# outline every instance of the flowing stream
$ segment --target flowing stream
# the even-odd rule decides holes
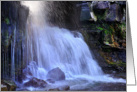
[[[31,72],[32,75],[26,75],[28,79],[31,77],[35,77],[39,79],[46,80],[47,80],[46,76],[48,72],[49,71],[55,68],[59,67],[65,74],[65,82],[57,82],[53,85],[64,85],[64,83],[70,86],[71,86],[72,89],[79,88],[82,86],[85,87],[94,81],[99,82],[106,82],[104,83],[113,82],[117,82],[126,83],[126,80],[113,78],[108,75],[104,74],[101,68],[93,58],[89,48],[85,41],[84,40],[82,34],[78,32],[74,32],[76,33],[76,35],[71,31],[67,29],[51,26],[50,27],[46,21],[46,13],[49,13],[45,11],[44,12],[45,5],[40,1],[26,1],[21,3],[26,6],[30,8],[30,13],[28,18],[26,31],[27,35],[27,59],[28,65],[26,69],[27,71]],[[34,88],[27,88],[30,90],[37,90]],[[27,81],[27,79],[23,81]]]

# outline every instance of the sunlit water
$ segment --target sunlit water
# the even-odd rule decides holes
[[[89,84],[93,83],[94,82],[119,82],[126,83],[126,80],[122,79],[115,79],[111,77],[109,77],[109,75],[104,74],[100,67],[97,63],[93,58],[88,47],[83,38],[82,34],[81,34],[77,32],[77,36],[74,36],[74,32],[72,32],[69,30],[63,28],[53,27],[49,26],[46,22],[45,11],[43,13],[43,10],[45,6],[40,1],[34,2],[36,1],[26,1],[22,3],[27,6],[28,6],[30,10],[30,14],[29,16],[26,30],[27,34],[27,57],[28,65],[24,71],[26,72],[27,71],[31,72],[32,75],[27,75],[26,74],[27,78],[31,77],[35,77],[39,79],[46,80],[47,80],[46,76],[49,70],[59,67],[65,74],[66,79],[65,80],[65,81],[53,83],[52,86],[67,85],[68,85],[72,88],[85,87]],[[37,89],[32,87],[28,87],[27,89],[32,90],[39,90]],[[25,82],[24,83],[28,81],[29,80],[27,79],[23,81]]]

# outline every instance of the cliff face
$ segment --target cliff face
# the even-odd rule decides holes
[[[93,54],[97,60],[98,61],[99,61],[100,66],[105,67],[106,67],[105,62],[109,65],[106,66],[112,67],[117,70],[120,71],[126,71],[126,49],[126,2],[124,1],[113,1],[115,2],[109,1],[91,1],[86,2],[82,2],[81,7],[82,8],[81,13],[80,19],[81,21],[81,27],[80,31],[83,35],[87,43],[92,50]],[[104,67],[103,69],[105,69]]]
[[[23,50],[22,44],[25,40],[25,28],[28,14],[29,12],[27,7],[21,6],[20,2],[16,1],[17,2],[7,1],[2,1],[1,4],[1,49],[2,47],[1,54],[1,58],[2,68],[1,66],[2,72],[2,78],[6,78],[8,79],[12,77],[12,70],[18,72],[16,73],[20,73],[16,70],[22,67],[21,66],[23,60],[22,55],[23,57],[22,48]],[[19,63],[20,61],[20,65],[16,64],[13,68],[12,63],[14,62]],[[14,74],[15,76],[15,73]]]
[[[80,18],[81,8],[80,4],[83,2],[73,1],[67,1],[63,2],[65,1],[61,1],[57,2],[59,1],[53,1],[55,2],[49,1],[51,2],[45,2],[49,4],[47,4],[48,9],[47,12],[48,10],[47,15],[47,22],[49,22],[49,24],[63,28],[71,29],[73,30],[78,29],[79,26],[80,28]]]

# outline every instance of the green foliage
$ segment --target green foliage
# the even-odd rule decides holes
[[[5,18],[5,22],[6,24],[10,24],[9,18]]]
[[[110,62],[110,65],[115,66],[119,69],[120,69],[124,70],[126,67],[126,63],[125,63],[120,60],[119,60],[115,62]]]
[[[106,34],[104,35],[109,35],[110,34],[111,36],[114,31],[114,29],[112,25],[104,24],[103,24],[99,27],[95,27],[98,29],[104,32]]]
[[[127,24],[123,23],[119,25],[118,28],[119,30],[120,28],[120,32],[122,39],[126,39],[126,25]]]
[[[105,30],[101,27],[98,27],[96,28],[102,31]]]

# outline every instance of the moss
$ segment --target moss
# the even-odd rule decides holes
[[[8,91],[15,91],[16,89],[16,84],[11,80],[2,80],[1,83],[7,86]]]
[[[105,22],[103,23],[102,21],[102,24],[95,25],[97,31],[97,33],[99,29],[101,33],[102,31],[102,35],[103,34],[101,38],[102,40],[101,39],[102,42],[100,43],[103,43],[112,47],[119,48],[124,48],[127,46],[125,45],[126,39],[126,27],[125,23],[116,23],[118,22],[110,23]]]
[[[105,18],[107,14],[108,9],[104,10],[106,9],[101,9],[103,10],[94,10],[94,12],[96,16],[98,21],[105,20]]]
[[[102,31],[105,30],[101,27],[98,27],[96,28]]]
[[[126,63],[125,63],[120,60],[114,61],[112,57],[111,58],[110,54],[112,51],[110,49],[110,52],[105,52],[101,50],[100,49],[99,53],[104,59],[107,63],[108,65],[113,66],[113,67],[122,71],[125,71],[126,69]],[[106,49],[105,49],[106,51],[108,50]]]
[[[9,18],[5,18],[5,22],[6,24],[10,24]]]
[[[8,90],[6,85],[1,84],[1,91],[8,91]]]
[[[122,71],[125,71],[126,69],[126,63],[124,63],[120,60],[117,60],[119,61],[109,63],[111,66],[118,67],[116,68]]]

